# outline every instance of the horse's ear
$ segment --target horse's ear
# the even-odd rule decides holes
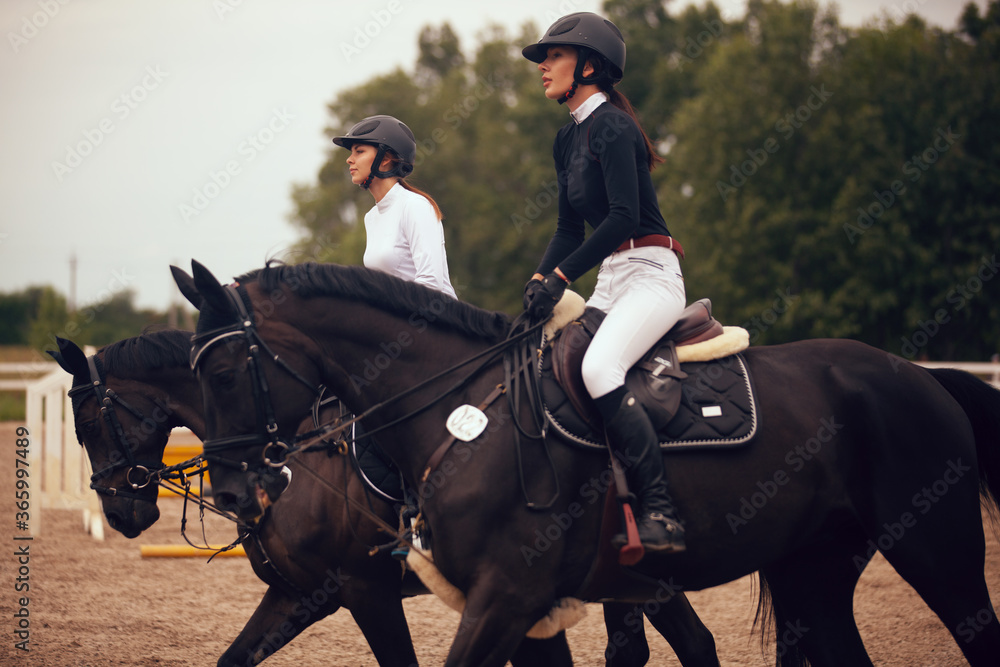
[[[209,270],[196,261],[192,259],[192,269],[195,288],[204,300],[204,302],[214,310],[222,314],[231,313],[235,315],[235,309],[225,289]]]
[[[202,297],[195,285],[194,279],[184,271],[178,267],[171,265],[170,269],[174,279],[181,293],[196,309],[200,309],[202,301]]]
[[[56,339],[59,349],[55,350],[48,350],[47,353],[54,358],[61,368],[71,375],[76,376],[88,377],[89,369],[86,357],[84,353],[76,344],[69,340],[56,337]]]

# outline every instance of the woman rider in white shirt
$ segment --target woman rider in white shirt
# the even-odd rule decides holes
[[[441,212],[434,198],[403,180],[412,172],[416,151],[415,137],[406,125],[392,116],[376,115],[361,120],[344,135],[333,137],[333,143],[351,151],[346,161],[352,182],[373,194],[376,205],[365,214],[367,244],[362,263],[367,267],[380,270],[400,278],[425,285],[453,298],[456,294],[449,277]],[[404,510],[402,519],[408,532],[415,510]],[[402,545],[393,551],[394,558],[405,559],[409,548]],[[359,441],[363,436],[363,428],[359,422],[354,435]],[[415,508],[417,502],[404,490],[407,504]]]
[[[375,199],[375,205],[365,216],[367,244],[363,260],[365,267],[381,270],[398,277],[425,285],[455,298],[456,294],[450,282],[440,210],[431,196],[413,187],[403,179],[412,172],[416,150],[415,137],[406,125],[392,116],[376,115],[364,119],[356,124],[344,135],[332,138],[334,143],[350,151],[347,161],[352,182],[369,191]]]

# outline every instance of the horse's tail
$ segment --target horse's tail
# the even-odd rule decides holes
[[[758,590],[758,603],[753,625],[753,631],[759,629],[760,635],[762,656],[766,657],[768,646],[768,636],[773,637],[775,650],[775,667],[808,667],[809,663],[797,644],[786,645],[782,640],[781,631],[784,626],[775,608],[773,599],[767,579],[763,572],[758,572],[753,581]]]
[[[967,372],[954,369],[928,369],[931,374],[956,400],[962,407],[971,423],[975,437],[980,479],[980,492],[994,521],[1000,520],[997,510],[1000,506],[1000,391],[983,381]]]

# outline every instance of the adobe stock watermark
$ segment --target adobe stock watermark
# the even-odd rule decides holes
[[[960,311],[980,292],[984,289],[985,285],[1000,273],[1000,264],[995,253],[991,257],[983,259],[974,274],[963,282],[953,285],[946,297],[946,303],[950,304],[952,308],[938,308],[928,320],[922,320],[911,334],[901,337],[900,356],[888,355],[889,361],[894,371],[898,371],[903,359],[913,361],[918,355],[942,329],[946,325],[952,321],[952,314]]]
[[[163,81],[169,76],[169,72],[163,71],[159,65],[146,67],[142,78],[138,83],[116,97],[110,105],[111,115],[103,117],[94,127],[86,128],[82,134],[82,138],[73,144],[65,146],[65,155],[62,162],[54,160],[51,165],[55,176],[59,182],[83,164],[84,160],[89,156],[118,128],[118,124],[126,119],[148,98],[150,93],[160,87]]]
[[[9,31],[7,37],[12,49],[15,54],[32,39],[39,34],[39,31],[46,27],[53,18],[58,15],[61,10],[71,0],[38,0],[37,5],[40,9],[29,16],[22,16],[20,28],[17,32]]]
[[[551,24],[570,13],[581,11],[581,6],[585,0],[561,0],[555,9],[547,8],[545,14],[545,24]]]
[[[558,202],[559,183],[554,180],[543,183],[542,188],[534,197],[524,197],[524,207],[521,212],[511,214],[511,223],[517,232],[521,233],[524,227],[529,226],[554,204]]]
[[[644,615],[655,616],[661,611],[662,607],[671,601],[679,594],[683,593],[683,587],[675,583],[672,577],[667,580],[659,579],[657,588],[653,594],[643,602],[634,606],[623,618],[623,623],[632,635],[638,636],[644,632]],[[618,630],[609,636],[605,656],[606,661],[610,664],[613,658],[617,655],[618,651],[628,645],[631,640],[628,633],[623,630]]]
[[[780,316],[788,312],[800,297],[791,293],[790,288],[774,290],[777,298],[772,301],[771,307],[765,309],[758,315],[753,317],[740,325],[748,331],[750,344],[752,344],[765,332],[777,322]]]
[[[108,282],[107,287],[99,292],[94,303],[76,312],[60,332],[49,332],[48,336],[55,349],[59,349],[57,338],[72,339],[82,333],[81,325],[86,325],[93,322],[115,295],[127,289],[135,280],[135,276],[130,275],[125,267],[120,270],[111,270],[112,277]]]
[[[495,72],[487,76],[481,76],[476,80],[476,85],[465,97],[454,104],[442,114],[443,125],[437,126],[430,132],[429,136],[416,141],[416,151],[414,165],[419,167],[427,156],[433,155],[439,146],[450,138],[450,133],[458,130],[465,121],[489,98],[498,90],[502,82]]]
[[[738,513],[728,512],[725,518],[734,536],[755,517],[778,493],[780,489],[791,482],[793,476],[782,468],[778,468],[770,478],[756,481],[756,490],[748,495],[740,497]],[[783,460],[790,468],[792,473],[798,473],[828,445],[845,426],[837,422],[835,416],[820,419],[820,425],[815,434],[803,443],[795,446],[787,452]]]
[[[852,245],[869,229],[897,202],[899,197],[907,193],[907,188],[902,179],[894,179],[887,190],[881,191],[877,190],[873,191],[874,200],[865,207],[858,207],[857,225],[847,222],[842,226],[848,240]],[[937,129],[934,137],[929,145],[921,152],[913,156],[900,167],[903,176],[908,176],[911,183],[916,183],[962,136],[953,132],[949,126],[947,130]]]
[[[921,7],[928,1],[926,0],[906,0],[901,3],[895,3],[886,8],[886,11],[891,11],[895,18],[896,22],[903,23],[907,16],[911,14],[916,14]]]
[[[574,176],[595,155],[600,156],[607,147],[615,142],[629,127],[628,120],[614,114],[602,128],[591,135],[587,147],[573,152],[557,174],[557,181],[544,182],[542,191],[532,197],[524,198],[525,205],[521,212],[511,213],[511,223],[518,233],[541,216],[544,211],[558,202],[559,185],[566,187]]]
[[[345,582],[352,578],[338,566],[335,572],[328,568],[325,573],[327,577],[322,584],[316,587],[310,592],[303,592],[293,608],[284,621],[270,632],[266,633],[255,647],[247,650],[246,665],[256,665],[275,653],[300,633],[304,627],[319,620],[327,615],[329,599],[338,596]]]
[[[981,632],[991,623],[996,622],[997,618],[995,612],[989,608],[984,608],[977,611],[976,616],[968,616],[956,626],[955,634],[959,635],[966,644],[972,642],[980,632]]]
[[[773,136],[769,136],[760,147],[746,150],[748,158],[739,164],[731,164],[728,182],[719,180],[716,184],[720,196],[724,201],[749,181],[768,160],[770,156],[778,152],[782,144]],[[820,84],[819,88],[810,86],[810,95],[804,103],[775,122],[774,128],[786,142],[813,117],[814,113],[820,110],[834,94],[826,89],[825,84]]]
[[[863,555],[854,555],[853,562],[859,572],[863,570],[876,552],[884,553],[892,549],[904,538],[907,531],[917,525],[920,516],[928,514],[941,499],[973,469],[963,464],[961,458],[947,461],[947,466],[940,477],[931,484],[923,487],[911,497],[911,506],[919,512],[903,511],[897,519],[883,522],[884,532],[868,540],[866,545],[867,549]]]
[[[226,19],[227,15],[233,12],[244,4],[244,0],[213,0],[212,7],[215,12],[217,17],[220,21]]]
[[[552,548],[571,528],[574,523],[584,515],[588,507],[598,504],[603,500],[614,480],[614,474],[611,468],[607,467],[599,474],[581,485],[578,490],[578,494],[585,502],[572,501],[566,508],[566,512],[553,512],[550,516],[551,522],[543,528],[536,529],[531,537],[531,544],[521,544],[520,551],[526,564],[530,567],[534,561]],[[615,451],[611,454],[619,461],[623,470],[628,470],[635,462],[622,452]]]
[[[402,11],[403,7],[401,0],[391,0],[382,8],[369,11],[371,18],[362,25],[355,27],[351,43],[342,41],[339,46],[341,52],[347,62],[351,63],[354,58],[361,55],[363,50],[367,48],[392,22]]]
[[[194,187],[191,199],[178,205],[178,211],[184,223],[191,223],[203,212],[231,185],[235,177],[241,174],[244,168],[251,163],[276,140],[279,135],[289,127],[295,116],[283,108],[272,110],[271,116],[263,127],[248,135],[237,147],[237,153],[239,157],[228,160],[221,169],[208,171],[208,179],[203,185]]]
[[[704,54],[706,48],[721,37],[724,32],[724,25],[719,19],[712,19],[701,23],[706,28],[693,37],[688,34],[683,44],[670,57],[671,64],[677,69],[682,71],[685,66],[693,62]]]
[[[432,299],[429,304],[410,314],[407,323],[412,332],[405,329],[399,331],[395,339],[380,342],[378,347],[381,351],[372,358],[365,358],[360,375],[356,373],[349,377],[354,391],[358,392],[364,387],[371,386],[392,363],[408,348],[416,341],[414,336],[422,333],[445,312],[447,305],[444,297]]]

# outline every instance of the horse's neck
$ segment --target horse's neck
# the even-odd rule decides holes
[[[438,430],[448,415],[440,416],[436,399],[443,396],[459,382],[480,367],[482,360],[462,365],[490,346],[487,342],[436,329],[427,322],[377,313],[372,318],[346,317],[323,320],[324,327],[301,330],[315,340],[325,341],[323,354],[330,363],[323,380],[358,414],[375,410],[364,422],[367,428],[377,428],[405,420],[403,426],[385,431],[374,436],[401,469],[419,470],[440,442],[412,437],[425,430]],[[428,403],[436,404],[424,410]]]
[[[421,383],[427,383],[427,388],[416,393],[432,392],[455,382],[458,373],[471,371],[477,364],[473,364],[443,378],[434,379],[437,374],[462,363],[488,347],[488,343],[470,339],[460,334],[436,330],[425,320],[413,320],[376,311],[369,319],[344,317],[335,322],[327,320],[312,331],[303,328],[304,333],[323,343],[323,355],[335,368],[328,379],[343,397],[359,396],[366,408],[388,401],[395,404],[394,398]],[[385,406],[389,412],[403,411],[412,398],[408,396],[398,402],[399,406]]]

